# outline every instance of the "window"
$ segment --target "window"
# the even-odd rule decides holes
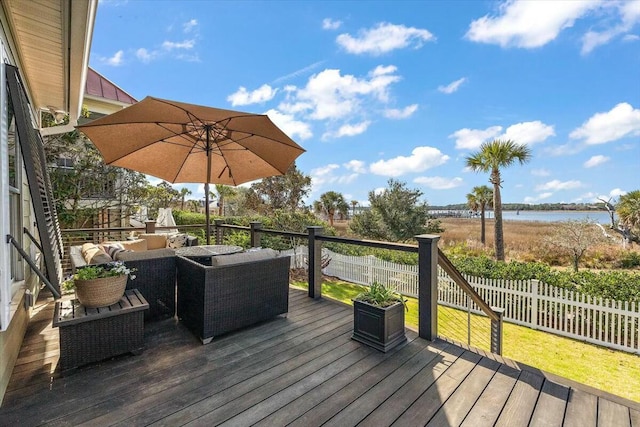
[[[21,161],[18,136],[16,131],[15,120],[15,116],[10,102],[8,103],[7,132],[8,162],[9,162],[8,172],[9,178],[9,232],[19,243],[22,247],[22,225],[21,192]],[[17,282],[24,279],[24,272],[22,263],[22,259],[14,248],[10,249],[10,276],[13,283],[11,294],[13,296],[17,290]]]
[[[74,165],[74,163],[73,159],[68,158],[60,157],[57,162],[57,166],[60,168],[69,169],[73,169]]]

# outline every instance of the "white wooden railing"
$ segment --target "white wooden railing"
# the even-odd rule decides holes
[[[640,354],[640,304],[631,302],[606,300],[559,288],[534,280],[514,281],[479,278],[465,275],[466,279],[490,306],[504,309],[504,321],[616,349]],[[373,256],[348,256],[325,250],[332,260],[323,273],[354,283],[366,285],[377,282],[395,286],[398,291],[408,296],[418,297],[418,267],[414,265],[403,265],[381,260]],[[468,299],[463,290],[439,267],[438,282],[438,304],[467,311]],[[298,248],[292,260],[292,266],[302,267],[307,253],[306,248]],[[473,303],[471,313],[480,314],[480,310]]]

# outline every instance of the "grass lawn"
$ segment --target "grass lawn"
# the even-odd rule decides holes
[[[537,368],[632,400],[640,402],[640,356],[624,352],[617,351],[521,326],[505,323],[504,330],[503,356],[508,358]],[[325,281],[322,286],[323,295],[351,305],[351,299],[363,290],[363,286],[337,281]],[[439,311],[439,330],[441,335],[466,342],[466,330],[463,334],[455,323],[460,321],[459,311],[441,307]],[[408,326],[417,329],[418,324],[417,299],[409,298],[405,322]],[[489,320],[473,319],[473,324],[483,330],[482,336],[486,338],[486,342],[477,347],[487,348]],[[307,282],[293,282],[294,286],[307,289]],[[472,338],[472,345],[477,345],[473,342],[475,334]]]

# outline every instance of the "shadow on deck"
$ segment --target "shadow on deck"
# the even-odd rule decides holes
[[[59,353],[58,330],[50,328],[54,305],[50,302],[40,304],[31,322],[0,413],[0,424],[18,426],[45,425],[207,425],[313,426],[322,424],[338,426],[365,425],[504,426],[537,425],[592,426],[640,426],[640,412],[636,403],[590,393],[578,387],[561,385],[534,371],[517,369],[517,365],[442,341],[429,342],[408,331],[409,342],[386,355],[349,339],[352,332],[352,308],[326,300],[312,301],[302,291],[291,289],[289,316],[217,338],[210,345],[204,345],[178,322],[170,319],[145,325],[145,352],[137,356],[128,355],[83,367],[63,376],[56,369]]]

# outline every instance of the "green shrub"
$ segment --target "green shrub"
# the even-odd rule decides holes
[[[620,268],[631,268],[640,267],[640,253],[633,251],[629,251],[624,253],[620,259]]]

